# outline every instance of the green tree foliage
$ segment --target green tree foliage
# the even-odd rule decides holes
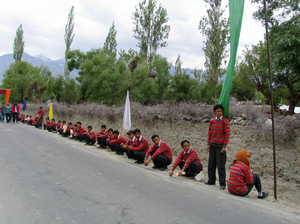
[[[140,53],[142,57],[146,59],[146,62],[151,61],[158,48],[162,47],[166,47],[167,45],[166,39],[168,39],[170,30],[170,25],[166,25],[169,19],[167,16],[167,10],[161,6],[161,3],[158,7],[155,0],[141,0],[138,6],[135,7],[135,11],[132,18],[133,19],[134,27],[133,31],[134,33],[134,37],[139,41],[137,46],[140,48]]]
[[[67,57],[70,50],[70,47],[73,41],[75,34],[73,33],[74,29],[75,22],[74,21],[74,6],[72,6],[69,13],[68,18],[67,25],[66,23],[65,29],[65,33],[64,38],[66,46],[65,53],[65,64],[64,73],[65,79],[68,79],[69,77],[70,72],[68,69],[67,63],[68,61],[68,57]]]
[[[106,52],[101,49],[95,49],[90,51],[83,54],[78,50],[70,51],[69,57],[73,57],[68,64],[70,69],[76,68],[80,69],[78,81],[80,82],[79,93],[79,98],[84,101],[97,102],[112,105],[122,102],[126,95],[126,91],[129,86],[129,79],[130,75],[126,65],[122,58],[116,60],[115,55],[107,55]],[[73,64],[77,67],[72,67]]]
[[[26,99],[32,102],[41,102],[44,93],[47,87],[47,83],[49,78],[50,71],[45,67],[33,67],[30,63],[21,61],[17,61],[14,63],[10,64],[9,68],[4,72],[3,77],[2,84],[1,88],[11,89],[11,95],[10,99],[13,101],[23,102],[23,100],[26,96]]]
[[[16,36],[14,40],[13,47],[13,56],[16,62],[17,61],[21,61],[22,55],[23,55],[24,47],[23,34],[22,23],[18,28],[16,32]]]
[[[113,21],[112,25],[109,30],[108,36],[106,38],[105,43],[104,41],[103,51],[107,53],[109,56],[112,55],[116,56],[117,50],[117,45],[116,36],[117,32],[115,28],[114,22]]]
[[[300,7],[299,0],[286,0],[278,1],[266,0],[268,13],[267,14],[267,19],[270,31],[270,41],[272,65],[272,72],[274,79],[273,88],[281,89],[281,92],[286,93],[285,97],[290,103],[290,113],[293,114],[295,106],[300,99],[300,94],[299,65],[299,48],[300,44],[299,35],[300,30],[299,25]],[[255,18],[265,24],[264,17],[265,12],[264,9],[263,0],[252,0],[252,3],[257,3],[259,7],[257,11],[253,14]],[[289,91],[282,91],[285,87]]]
[[[255,95],[256,89],[255,82],[253,82],[247,72],[244,72],[239,70],[240,66],[238,64],[236,67],[236,70],[233,78],[231,91],[230,94],[232,96],[236,98],[237,100],[242,101],[249,100],[253,100],[255,99]]]
[[[290,114],[294,114],[294,110],[296,105],[300,100],[300,35],[299,18],[294,18],[294,19],[284,22],[279,25],[274,25],[271,30],[270,35],[271,48],[271,52],[274,68],[274,81],[277,87],[281,87],[288,90],[286,97],[290,104],[290,108],[289,110]]]
[[[169,88],[168,97],[169,101],[173,101],[177,103],[180,102],[197,100],[195,98],[197,91],[197,84],[198,84],[196,79],[192,79],[185,69],[182,69],[182,63],[180,59],[180,55],[179,55],[176,61],[175,66],[175,74],[171,79]]]
[[[224,11],[221,7],[222,0],[204,0],[204,2],[208,4],[209,8],[207,11],[207,17],[203,16],[199,24],[198,28],[202,34],[206,37],[206,41],[204,41],[204,45],[203,49],[205,54],[205,62],[206,74],[207,74],[205,78],[207,82],[211,83],[213,89],[216,87],[220,78],[225,74],[221,67],[222,65],[222,61],[226,58],[227,54],[226,47],[229,42],[229,20],[225,18],[222,18]]]

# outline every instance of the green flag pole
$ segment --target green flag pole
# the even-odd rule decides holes
[[[237,50],[239,42],[241,26],[242,22],[244,6],[244,0],[229,0],[229,4],[230,24],[230,58],[227,70],[220,97],[219,102],[224,108],[223,115],[224,117],[229,118],[230,97],[230,93],[232,82],[234,71],[236,59]]]

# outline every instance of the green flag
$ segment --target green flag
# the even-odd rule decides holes
[[[230,97],[230,93],[232,82],[234,71],[236,59],[237,50],[239,42],[240,33],[243,15],[244,5],[244,0],[229,0],[230,25],[230,58],[227,70],[220,97],[219,102],[224,108],[223,116],[227,118],[229,118]]]

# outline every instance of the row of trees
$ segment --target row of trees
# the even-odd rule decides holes
[[[124,101],[127,89],[131,91],[131,99],[143,104],[156,104],[164,101],[175,102],[187,101],[212,103],[217,100],[222,88],[222,78],[226,72],[227,47],[229,42],[229,20],[223,16],[224,11],[221,7],[222,0],[203,0],[208,7],[206,16],[202,17],[199,23],[198,29],[206,38],[203,49],[205,56],[205,71],[196,69],[192,72],[194,77],[181,67],[180,54],[175,64],[175,74],[170,73],[171,65],[165,57],[157,54],[157,50],[162,47],[166,47],[170,29],[168,22],[167,10],[154,0],[141,0],[132,15],[134,27],[134,36],[138,41],[139,52],[132,49],[117,51],[116,37],[117,33],[116,27],[113,22],[102,48],[92,49],[87,52],[83,52],[79,49],[71,50],[70,46],[74,37],[74,7],[71,8],[65,30],[65,37],[66,49],[65,54],[66,64],[64,76],[52,77],[50,71],[43,67],[37,68],[21,60],[22,51],[24,47],[22,26],[18,28],[14,45],[14,56],[16,60],[4,74],[2,88],[18,88],[12,92],[12,97],[20,100],[25,97],[32,101],[44,101],[48,99],[53,99],[71,104],[79,100],[87,102],[97,102],[112,105],[118,104]],[[292,1],[277,1],[267,0],[269,12],[271,50],[273,62],[272,66],[274,78],[274,91],[276,104],[282,101],[291,103],[291,112],[300,99],[299,52],[299,5]],[[238,59],[231,94],[239,100],[270,99],[268,80],[267,53],[265,40],[257,44],[245,49],[243,55]],[[259,21],[263,21],[264,10],[261,6],[253,16]],[[79,76],[76,81],[69,78],[69,73],[74,69],[79,69]],[[251,0],[255,3],[262,4],[262,0]],[[21,82],[27,82],[23,86]]]

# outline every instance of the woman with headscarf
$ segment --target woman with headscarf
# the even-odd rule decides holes
[[[228,186],[228,191],[233,194],[241,196],[245,196],[249,194],[253,187],[254,186],[256,187],[258,194],[258,198],[261,199],[268,197],[268,192],[262,192],[261,187],[261,182],[259,177],[258,174],[252,172],[254,171],[250,168],[250,153],[245,150],[240,150],[235,157],[236,159],[232,165],[230,172],[229,180],[227,184]]]

